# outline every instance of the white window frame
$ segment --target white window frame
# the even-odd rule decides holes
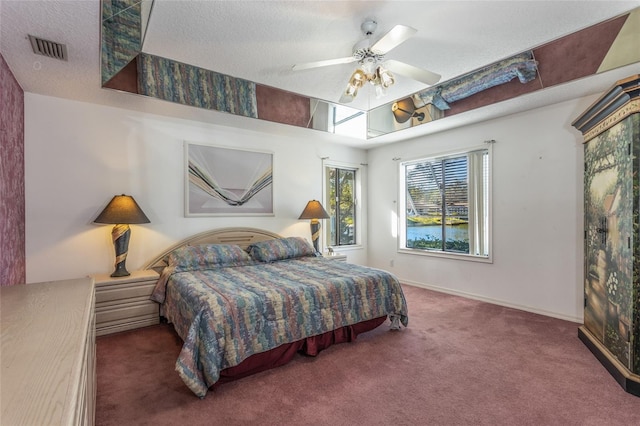
[[[423,155],[400,162],[398,166],[399,185],[398,208],[397,214],[398,220],[398,252],[408,254],[478,262],[493,263],[493,250],[492,223],[493,219],[492,198],[492,174],[493,163],[492,144],[486,144],[488,145],[476,146],[454,151],[436,153],[428,155]],[[406,190],[405,167],[407,165],[431,160],[451,158],[467,155],[468,153],[481,150],[488,150],[488,178],[487,187],[488,203],[487,207],[488,215],[488,223],[486,224],[488,241],[488,256],[432,250],[416,249],[406,247]]]
[[[327,243],[330,241],[330,224],[323,224],[324,232],[322,232],[324,250],[326,251],[330,246],[335,252],[362,248],[362,234],[363,230],[362,225],[363,221],[362,216],[362,199],[364,167],[358,164],[334,161],[327,159],[322,163],[323,189],[323,206],[329,206],[329,192],[327,168],[335,168],[355,170],[355,223],[356,244],[347,245],[331,246]]]
[[[331,105],[330,114],[331,121],[330,128],[330,132],[341,135],[362,139],[367,139],[367,114],[363,111],[342,105]],[[346,116],[336,122],[336,116],[338,112]]]

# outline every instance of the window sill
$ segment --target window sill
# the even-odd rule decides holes
[[[483,263],[488,263],[492,265],[493,261],[491,256],[484,257],[469,255],[468,254],[447,252],[432,251],[413,249],[399,248],[398,253],[422,256],[430,257],[445,258],[455,260],[469,261]]]
[[[363,246],[360,244],[356,244],[354,245],[333,246],[332,247],[334,252],[337,253],[345,252],[355,250],[362,250]]]

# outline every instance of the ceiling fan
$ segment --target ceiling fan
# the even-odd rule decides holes
[[[357,94],[358,90],[367,82],[371,83],[375,88],[377,97],[384,95],[385,89],[396,83],[392,72],[429,85],[435,85],[440,79],[441,75],[395,60],[384,60],[385,54],[413,36],[418,31],[411,27],[403,25],[397,25],[371,45],[371,38],[377,27],[377,22],[373,20],[366,20],[360,27],[366,37],[354,45],[352,56],[334,59],[299,64],[293,65],[292,70],[296,71],[354,62],[358,62],[360,66],[353,73],[339,101],[341,103],[351,102]]]

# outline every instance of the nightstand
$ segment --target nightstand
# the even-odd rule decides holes
[[[141,271],[133,271],[130,276],[122,277],[111,277],[107,274],[100,274],[92,275],[95,281],[96,303],[96,335],[99,336],[156,324],[159,324],[159,304],[150,300],[150,296],[159,277],[158,273],[153,270],[145,270]]]
[[[332,253],[326,253],[322,256],[328,259],[336,260],[338,261],[347,262],[347,255],[334,252]]]

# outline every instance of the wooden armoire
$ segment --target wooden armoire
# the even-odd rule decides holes
[[[640,75],[635,75],[618,82],[571,124],[584,135],[584,215],[585,260],[584,283],[584,325],[579,328],[578,335],[602,364],[627,392],[640,396],[640,229],[638,225],[640,201],[639,185],[640,159]]]

